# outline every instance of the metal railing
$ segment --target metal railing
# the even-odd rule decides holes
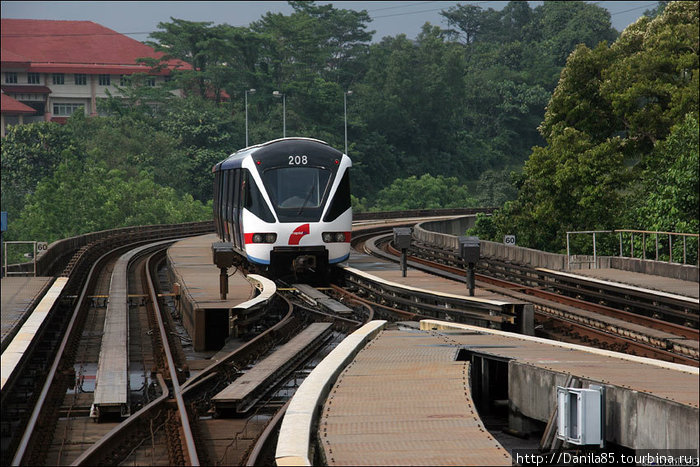
[[[567,261],[567,267],[569,270],[572,264],[593,263],[593,268],[597,268],[597,249],[596,234],[618,234],[619,238],[619,257],[637,258],[635,255],[635,234],[641,235],[642,251],[640,259],[645,260],[653,258],[647,258],[647,237],[654,236],[655,252],[653,260],[659,261],[660,248],[659,247],[659,237],[667,237],[668,241],[668,262],[673,264],[674,254],[673,249],[674,241],[674,237],[681,237],[676,242],[682,241],[682,261],[676,262],[679,264],[687,264],[688,238],[695,238],[696,246],[696,252],[695,265],[698,265],[698,243],[699,234],[657,231],[652,231],[628,229],[618,229],[614,230],[578,231],[566,231]],[[593,261],[571,261],[572,256],[570,250],[570,234],[592,234],[593,246]],[[630,256],[624,256],[623,235],[629,234]]]

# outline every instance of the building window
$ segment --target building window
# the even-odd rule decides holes
[[[74,76],[74,80],[76,85],[86,85],[87,83],[87,78],[86,74],[75,74]]]
[[[29,72],[27,75],[27,83],[30,84],[40,84],[40,74],[35,72]]]
[[[99,85],[109,86],[111,82],[109,74],[100,74],[99,77]]]
[[[16,84],[17,82],[17,73],[15,72],[5,72],[5,83],[8,84]]]
[[[172,75],[167,75],[165,76],[164,77],[164,82],[167,82],[165,83],[172,81]]]
[[[156,82],[155,77],[149,76],[150,77],[146,77],[145,82],[146,85],[152,87],[154,87]]]
[[[130,76],[126,75],[120,75],[120,86],[128,86],[130,83]]]
[[[53,73],[52,76],[52,83],[55,85],[61,85],[65,84],[65,78],[63,73]]]
[[[84,105],[77,103],[53,103],[53,116],[71,116],[76,110],[80,109],[84,109]]]

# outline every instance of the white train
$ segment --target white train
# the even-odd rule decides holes
[[[309,272],[324,278],[330,265],[348,259],[350,247],[352,215],[350,195],[349,169],[352,163],[349,157],[320,140],[296,137],[279,139],[240,150],[214,166],[214,218],[217,232],[222,241],[231,243],[234,249],[251,263],[265,269],[275,278],[291,273]]]

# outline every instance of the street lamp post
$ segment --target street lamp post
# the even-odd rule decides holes
[[[245,123],[246,143],[246,147],[250,146],[249,145],[249,141],[248,120],[248,94],[254,94],[256,91],[256,89],[252,88],[248,90],[245,90]]]
[[[352,95],[353,91],[349,90],[345,92],[344,93],[344,118],[345,140],[345,153],[347,156],[348,152],[348,148],[347,129],[347,96]]]
[[[283,101],[283,138],[287,137],[286,136],[286,95],[283,93],[278,92],[280,91],[273,91],[273,96],[278,98],[281,97]]]

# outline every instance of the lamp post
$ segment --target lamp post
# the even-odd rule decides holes
[[[283,138],[287,137],[286,136],[286,97],[284,93],[280,93],[279,91],[273,91],[273,96],[277,98],[281,97],[283,101]]]
[[[246,147],[248,147],[249,143],[248,119],[248,94],[254,94],[256,91],[256,89],[252,88],[248,90],[245,90],[245,123],[246,143]]]
[[[349,90],[344,92],[344,118],[345,140],[345,153],[347,156],[348,152],[347,129],[347,96],[352,95],[353,91]]]

